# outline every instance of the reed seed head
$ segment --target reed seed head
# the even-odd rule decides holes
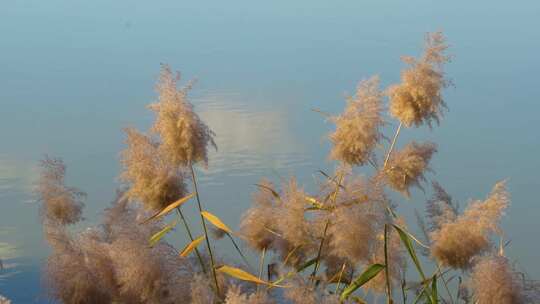
[[[356,96],[348,101],[345,111],[339,116],[330,118],[336,125],[336,129],[334,133],[330,134],[330,139],[334,145],[330,154],[330,158],[341,161],[346,164],[351,165],[362,165],[369,161],[375,161],[375,157],[373,150],[382,137],[380,130],[383,124],[382,113],[383,108],[382,103],[383,94],[379,89],[379,77],[373,77],[360,83],[357,89]]]
[[[216,146],[214,140],[214,134],[210,129],[199,117],[193,110],[193,106],[189,101],[187,97],[187,93],[190,88],[189,86],[181,90],[177,90],[177,83],[179,76],[174,76],[169,66],[163,65],[161,70],[161,74],[156,89],[159,95],[158,101],[149,106],[156,114],[156,118],[151,130],[159,136],[161,141],[160,148],[165,158],[172,164],[176,166],[186,166],[201,162],[206,166],[208,163],[208,145]]]
[[[413,125],[417,127],[425,123],[431,127],[433,120],[438,124],[442,115],[443,110],[446,106],[442,96],[442,89],[446,87],[448,83],[444,76],[443,65],[449,61],[449,57],[444,53],[448,47],[442,32],[437,32],[426,35],[426,44],[423,56],[419,59],[404,56],[403,61],[410,66],[401,73],[401,83],[390,87],[387,93],[390,98],[390,113],[406,126],[409,127]]]
[[[390,187],[408,197],[410,197],[410,189],[413,185],[423,189],[420,183],[425,180],[424,174],[429,168],[429,163],[433,155],[437,150],[436,145],[430,142],[424,143],[417,143],[413,141],[405,146],[402,150],[397,151],[390,156],[388,164],[384,169],[384,176]]]
[[[458,216],[454,221],[443,223],[438,230],[433,231],[430,235],[432,242],[431,251],[436,260],[444,266],[465,269],[469,268],[474,257],[490,249],[490,235],[499,231],[498,223],[510,201],[508,192],[506,191],[505,182],[499,182],[494,187],[487,199],[483,201],[475,201],[470,204],[462,215]]]
[[[45,221],[52,222],[62,225],[67,225],[79,222],[82,218],[82,210],[84,206],[82,198],[86,195],[78,189],[66,186],[64,181],[65,177],[66,168],[62,160],[57,158],[50,158],[46,156],[40,163],[41,171],[37,188],[37,193],[42,204],[41,208]]]

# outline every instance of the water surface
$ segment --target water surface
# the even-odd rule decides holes
[[[119,169],[118,154],[123,147],[122,127],[133,126],[146,130],[153,118],[145,106],[156,98],[153,88],[161,62],[181,71],[184,79],[198,79],[191,96],[197,110],[217,134],[218,152],[212,152],[209,168],[200,172],[203,199],[209,208],[234,227],[249,204],[254,185],[263,175],[275,180],[294,175],[311,190],[315,170],[332,168],[333,164],[327,161],[328,144],[323,137],[332,129],[312,107],[336,114],[343,108],[345,95],[352,93],[359,80],[379,73],[384,86],[399,80],[400,55],[414,55],[420,53],[424,32],[441,29],[448,37],[454,58],[447,71],[456,85],[445,93],[450,110],[439,128],[406,130],[397,144],[402,144],[411,139],[437,141],[440,151],[433,160],[434,175],[428,175],[442,184],[463,204],[470,198],[484,198],[496,181],[506,178],[514,201],[503,223],[510,245],[508,255],[535,277],[540,279],[540,267],[536,261],[540,247],[536,242],[540,210],[538,206],[540,138],[538,134],[540,89],[537,72],[540,68],[540,4],[536,1],[407,1],[227,1],[120,1],[14,0],[0,2],[0,137],[3,143],[0,150],[0,255],[5,267],[0,273],[0,292],[18,303],[43,301],[39,273],[48,250],[42,238],[38,209],[32,190],[37,174],[36,164],[45,153],[64,158],[68,168],[67,182],[88,192],[84,226],[98,223],[100,214],[114,196]],[[410,216],[415,208],[421,209],[429,192],[415,191],[412,200],[399,199],[399,211]]]

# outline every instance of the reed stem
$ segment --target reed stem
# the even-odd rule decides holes
[[[215,267],[215,263],[210,242],[209,239],[208,230],[206,226],[205,220],[202,214],[202,210],[203,211],[198,189],[195,172],[192,164],[190,163],[189,167],[191,172],[192,178],[193,183],[196,196],[199,213],[205,236],[206,243],[210,258],[213,278],[215,283],[217,296],[220,297],[220,290]]]
[[[181,211],[180,207],[177,207],[176,209],[182,220],[184,224],[184,226],[191,241],[192,243],[194,240],[192,234],[186,219],[185,218],[182,211]],[[202,268],[203,273],[206,274],[206,268],[203,261],[201,256],[197,248],[195,248],[195,251]]]
[[[385,168],[388,162],[395,145],[396,142],[401,130],[402,126],[402,122],[400,122],[398,127],[395,133],[390,147],[388,151],[383,165],[383,169]]]

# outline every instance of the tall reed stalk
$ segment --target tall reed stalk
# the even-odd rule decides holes
[[[206,243],[210,258],[212,271],[212,275],[214,280],[216,291],[217,296],[220,297],[220,289],[217,277],[216,270],[215,262],[209,238],[208,230],[206,224],[205,220],[202,214],[203,210],[200,198],[195,172],[192,163],[189,164],[190,169],[194,188],[197,201],[197,204],[202,225],[204,232]]]

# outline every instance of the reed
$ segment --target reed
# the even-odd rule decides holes
[[[253,205],[243,214],[238,231],[234,231],[218,217],[203,207],[195,165],[209,166],[208,149],[215,146],[214,133],[198,116],[188,97],[191,85],[178,89],[179,76],[174,76],[169,66],[163,66],[157,86],[158,100],[149,107],[157,116],[147,133],[127,128],[127,147],[122,153],[123,170],[120,177],[124,185],[111,207],[105,210],[102,224],[77,233],[69,227],[81,221],[84,196],[80,190],[65,185],[65,166],[60,159],[44,158],[38,190],[45,236],[52,249],[45,275],[48,296],[61,303],[156,303],[245,304],[288,303],[309,304],[366,303],[382,297],[388,303],[467,303],[490,304],[538,303],[540,296],[538,284],[519,275],[504,253],[504,245],[497,250],[493,239],[503,236],[499,222],[511,201],[504,182],[497,183],[486,199],[473,201],[462,211],[440,184],[432,180],[433,196],[426,203],[426,221],[418,214],[420,226],[425,232],[422,240],[409,232],[409,226],[399,214],[398,206],[402,197],[407,200],[413,187],[423,189],[428,180],[431,162],[437,151],[435,143],[400,143],[399,136],[409,129],[441,123],[446,104],[442,92],[449,84],[443,68],[449,60],[444,36],[440,32],[426,35],[424,53],[417,58],[403,57],[407,67],[402,71],[400,82],[380,91],[378,76],[361,81],[354,96],[348,99],[343,114],[326,115],[336,128],[328,137],[333,146],[328,157],[338,163],[333,174],[323,172],[316,191],[309,193],[292,177],[277,186],[266,180],[260,181],[253,196]],[[238,259],[223,260],[213,246],[209,227],[215,230],[214,238],[220,238],[226,234],[238,252]],[[183,250],[169,243],[166,235],[173,232],[177,221],[165,223],[175,210],[183,223],[187,235]],[[184,208],[197,208],[203,235],[194,235],[183,212]],[[260,257],[257,270],[252,268],[235,238]],[[397,128],[394,134],[385,136],[383,127],[393,118]],[[370,175],[356,173],[368,164],[376,170]],[[391,190],[403,196],[393,200],[389,198]],[[416,274],[404,275],[408,263]],[[236,266],[241,259],[247,267]],[[265,267],[268,271],[267,279],[262,275]],[[199,248],[204,241],[206,249]]]

